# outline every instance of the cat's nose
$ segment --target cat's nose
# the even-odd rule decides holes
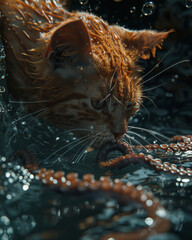
[[[124,136],[125,132],[113,132],[113,134],[116,140],[118,140],[122,138]]]

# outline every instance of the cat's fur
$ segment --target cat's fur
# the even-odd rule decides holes
[[[2,20],[1,33],[5,49],[8,75],[8,89],[14,98],[37,103],[25,105],[28,111],[34,111],[42,109],[41,116],[67,129],[78,128],[90,129],[90,131],[84,131],[80,134],[97,134],[101,139],[105,138],[109,140],[121,138],[126,131],[129,119],[139,108],[142,96],[142,85],[137,62],[140,58],[148,59],[151,53],[155,57],[155,50],[167,36],[169,32],[159,32],[147,30],[141,31],[132,31],[116,26],[111,26],[98,17],[94,15],[83,12],[69,13],[56,1],[37,0],[0,0],[0,9],[2,13]]]

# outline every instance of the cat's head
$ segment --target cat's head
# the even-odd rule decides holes
[[[140,58],[149,59],[151,52],[154,57],[156,48],[160,46],[164,38],[166,38],[169,32],[159,32],[147,30],[141,31],[132,31],[116,26],[110,26],[97,17],[92,15],[80,13],[61,24],[48,35],[47,39],[48,45],[46,51],[46,65],[45,70],[47,78],[46,89],[42,94],[45,99],[49,96],[50,101],[48,106],[50,109],[48,118],[56,124],[60,125],[67,129],[72,130],[76,136],[89,135],[96,136],[95,141],[121,139],[126,132],[129,119],[139,108],[142,100],[142,85],[140,73],[141,69],[138,67],[137,63]]]

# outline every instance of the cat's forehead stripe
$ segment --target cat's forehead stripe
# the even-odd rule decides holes
[[[127,101],[126,96],[128,92],[131,92],[132,84],[130,84],[132,72],[133,70],[134,64],[131,58],[121,42],[120,38],[115,32],[111,30],[109,25],[102,20],[96,17],[92,18],[87,15],[86,18],[86,23],[90,36],[91,40],[91,44],[93,55],[100,65],[99,64],[99,69],[103,69],[102,74],[106,71],[108,75],[107,78],[110,80],[115,70],[117,73],[117,78],[113,80],[117,85],[117,91],[118,89],[117,97],[124,98],[125,101]],[[108,81],[108,85],[110,84]],[[97,62],[96,65],[97,68]],[[109,74],[110,71],[110,76]]]

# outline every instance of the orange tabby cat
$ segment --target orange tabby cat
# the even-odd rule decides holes
[[[100,140],[105,138],[107,140],[120,139],[126,132],[129,118],[137,111],[140,105],[142,96],[142,85],[139,73],[140,69],[137,65],[137,61],[141,58],[148,59],[151,53],[155,56],[156,47],[160,47],[162,42],[167,36],[169,32],[159,32],[147,30],[141,31],[132,31],[116,26],[111,26],[95,15],[82,12],[69,13],[58,3],[53,0],[0,0],[0,9],[2,13],[2,23],[1,32],[5,49],[8,75],[8,89],[14,98],[33,103],[26,105],[28,111],[41,111],[41,116],[66,129],[79,128],[85,129],[79,134],[84,135],[97,136]]]

